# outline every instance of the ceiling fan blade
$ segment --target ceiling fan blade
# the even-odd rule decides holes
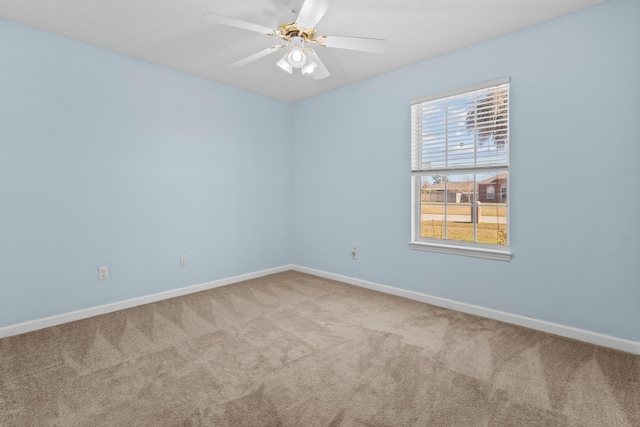
[[[268,55],[273,53],[279,50],[285,46],[279,45],[277,46],[273,46],[258,52],[238,61],[234,62],[231,66],[242,66],[257,60]]]
[[[340,36],[323,36],[318,38],[324,46],[334,48],[346,49],[374,53],[383,53],[386,48],[387,40],[382,39],[354,37]]]
[[[274,30],[270,28],[261,25],[255,24],[237,19],[224,16],[213,13],[207,13],[203,15],[203,18],[211,22],[243,29],[269,35],[275,35]]]
[[[330,76],[330,73],[319,57],[315,52],[311,51],[312,52],[307,53],[307,57],[317,65],[311,75],[317,80],[325,79]]]
[[[308,29],[314,28],[324,15],[334,0],[305,0],[297,19],[296,23],[301,27]]]

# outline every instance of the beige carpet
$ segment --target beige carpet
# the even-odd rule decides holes
[[[323,426],[640,426],[640,357],[569,340],[404,299],[300,273],[287,272],[0,340],[0,426]]]

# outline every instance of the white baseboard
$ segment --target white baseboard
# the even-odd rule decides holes
[[[527,317],[442,298],[402,289],[319,270],[293,265],[293,270],[366,288],[427,303],[436,306],[442,307],[491,319],[505,322],[552,334],[618,350],[634,354],[640,355],[640,342],[624,339],[577,328]]]
[[[296,265],[286,265],[278,267],[254,272],[154,294],[130,299],[35,320],[8,326],[0,327],[0,338],[12,336],[91,317],[210,289],[286,271],[293,270],[349,284],[427,303],[433,305],[525,327],[634,354],[640,355],[640,342],[633,341],[563,325],[482,307],[402,289],[341,275]]]
[[[149,295],[116,302],[80,310],[3,327],[0,327],[0,338],[3,338],[16,335],[91,317],[159,301],[219,287],[276,273],[292,270],[293,265],[285,265],[278,267],[259,271],[213,281]]]

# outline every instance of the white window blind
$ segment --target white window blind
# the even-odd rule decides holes
[[[509,84],[508,82],[449,96],[440,96],[435,99],[413,101],[411,106],[412,134],[412,172],[417,173],[434,171],[477,170],[508,165]]]

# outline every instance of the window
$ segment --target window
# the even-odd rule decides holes
[[[487,199],[490,200],[494,200],[495,198],[495,190],[493,186],[489,186],[488,188],[487,186]]]
[[[411,249],[426,250],[510,261],[507,193],[509,174],[509,79],[502,79],[465,89],[412,101],[411,109],[412,237],[410,244]]]

